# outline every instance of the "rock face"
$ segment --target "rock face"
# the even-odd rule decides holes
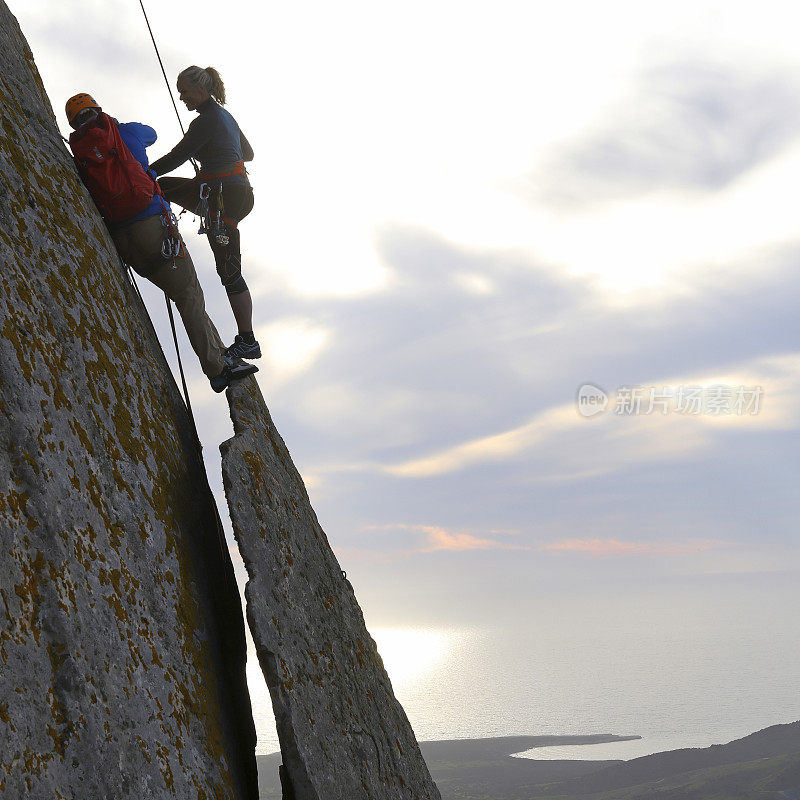
[[[5,798],[114,800],[255,798],[254,730],[244,674],[245,646],[242,613],[227,549],[220,546],[214,508],[189,420],[145,312],[130,285],[103,224],[80,181],[60,137],[34,61],[13,16],[0,1],[0,421],[0,795]]]
[[[245,640],[240,601],[193,428],[147,316],[65,148],[31,54],[13,16],[0,0],[0,555],[0,797],[39,800],[162,800],[256,800],[255,733],[245,678]],[[355,598],[314,515],[300,477],[271,420],[255,380],[247,379],[228,392],[236,436],[223,446],[226,487],[239,546],[249,572],[248,615],[273,701],[290,795],[297,800],[440,800],[405,714],[398,703]]]
[[[303,482],[274,426],[255,380],[247,380],[227,390],[236,436],[221,446],[225,487],[237,541],[250,578],[246,588],[247,614],[260,662],[272,696],[283,761],[296,800],[439,800],[439,793],[430,776],[405,713],[393,694],[391,685],[351,587],[344,576],[311,507]]]

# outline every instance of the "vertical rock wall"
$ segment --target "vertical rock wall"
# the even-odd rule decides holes
[[[222,445],[224,482],[236,538],[250,578],[246,588],[247,614],[259,659],[272,696],[283,760],[296,800],[439,800],[440,795],[430,775],[406,715],[396,698],[349,582],[345,578],[312,509],[301,478],[273,424],[255,380],[247,380],[227,390],[236,437]]]
[[[218,540],[215,511],[187,415],[147,318],[126,277],[103,224],[80,181],[60,137],[33,58],[13,16],[0,0],[0,471],[0,797],[40,800],[181,798],[207,800],[255,798],[254,730],[244,675],[245,650],[243,620],[229,556]]]

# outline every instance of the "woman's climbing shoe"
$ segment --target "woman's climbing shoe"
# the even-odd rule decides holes
[[[241,334],[237,334],[234,339],[234,343],[225,350],[225,355],[231,358],[249,359],[260,358],[262,355],[259,343],[254,338],[252,343],[246,341]]]
[[[257,372],[259,368],[252,364],[248,364],[241,361],[232,361],[226,357],[226,364],[222,371],[218,376],[210,378],[211,387],[215,392],[219,393],[223,391],[233,382],[240,379]]]

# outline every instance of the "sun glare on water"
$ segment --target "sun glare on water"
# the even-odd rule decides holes
[[[398,628],[394,629],[374,629],[372,634],[395,690],[412,682],[423,674],[433,669],[442,661],[448,650],[451,636],[447,631],[412,628]]]

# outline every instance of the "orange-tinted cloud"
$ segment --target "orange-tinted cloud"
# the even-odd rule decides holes
[[[480,537],[464,532],[449,530],[440,526],[424,525],[397,524],[384,526],[369,526],[377,530],[397,530],[416,531],[425,534],[425,541],[419,546],[400,551],[394,551],[395,555],[411,555],[415,553],[429,553],[441,551],[459,552],[460,551],[502,549],[529,550],[533,548],[525,546],[506,544],[495,539]],[[501,531],[490,531],[491,533],[512,534],[515,532]]]
[[[421,552],[431,552],[443,550],[455,551],[495,549],[504,547],[501,543],[487,538],[481,538],[465,533],[452,532],[435,526],[422,526],[418,528],[427,534],[427,546],[422,548]]]
[[[481,538],[468,533],[453,531],[437,526],[419,525],[412,526],[408,525],[400,525],[403,529],[416,530],[425,533],[428,543],[416,552],[429,553],[439,551],[457,551],[503,549],[531,549],[515,545],[508,545],[496,540],[487,538]]]
[[[556,542],[540,546],[541,550],[584,553],[597,557],[637,555],[669,555],[693,553],[706,551],[728,545],[728,543],[716,540],[694,540],[686,542],[663,542],[623,541],[612,539],[566,539]]]

